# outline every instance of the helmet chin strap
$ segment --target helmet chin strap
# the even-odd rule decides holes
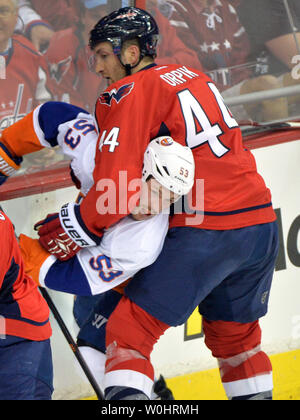
[[[135,65],[132,66],[131,64],[124,64],[121,59],[121,57],[119,54],[118,57],[120,62],[123,67],[124,67],[126,72],[126,76],[130,76],[132,73],[132,69],[133,69],[138,66],[144,57],[144,55],[140,54],[140,57],[138,61]]]
[[[129,64],[123,64],[124,67],[126,72],[126,76],[130,76],[132,72],[132,68],[134,68]]]

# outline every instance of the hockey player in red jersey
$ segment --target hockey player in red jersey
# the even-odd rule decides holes
[[[51,94],[48,88],[48,80],[47,65],[45,60],[41,54],[37,52],[31,42],[21,35],[13,35],[18,16],[16,2],[12,0],[0,0],[0,56],[4,57],[5,61],[5,77],[0,79],[0,89],[1,93],[0,106],[0,132],[20,119],[32,110],[36,106],[40,103],[51,99]]]
[[[147,12],[134,8],[124,8],[99,21],[91,32],[90,45],[95,55],[95,69],[112,84],[97,100],[96,115],[99,131],[94,174],[94,185],[78,207],[71,203],[62,209],[64,216],[68,212],[68,223],[63,223],[63,218],[46,219],[40,234],[40,242],[49,250],[53,247],[53,240],[59,247],[64,236],[75,243],[71,253],[65,247],[65,254],[70,257],[81,247],[92,246],[100,242],[104,230],[131,212],[128,205],[133,194],[128,185],[142,170],[143,154],[150,140],[160,135],[170,135],[193,150],[195,162],[194,217],[191,217],[191,202],[185,213],[175,211],[170,220],[170,228],[161,253],[155,263],[138,273],[125,289],[125,294],[108,321],[107,330],[106,399],[146,399],[150,397],[153,381],[153,368],[150,361],[150,355],[154,344],[167,328],[184,323],[197,305],[204,319],[205,342],[219,362],[222,381],[228,397],[234,399],[270,399],[272,394],[272,369],[268,356],[260,349],[261,335],[258,319],[266,314],[278,245],[276,218],[271,201],[271,195],[257,169],[252,153],[243,147],[240,128],[224,104],[220,94],[210,79],[197,70],[181,65],[155,65],[158,30],[155,21]],[[100,184],[103,179],[109,180],[115,187],[117,212],[103,214],[103,191]],[[204,205],[197,201],[197,180],[204,179]],[[126,183],[120,181],[119,174],[126,170]],[[8,129],[3,136],[3,142],[11,133]]]
[[[51,399],[53,389],[52,382],[52,360],[50,344],[51,329],[49,321],[49,311],[48,306],[39,292],[35,283],[30,277],[25,274],[24,265],[12,223],[4,213],[0,210],[0,227],[1,247],[0,256],[0,373],[0,400],[45,400]]]

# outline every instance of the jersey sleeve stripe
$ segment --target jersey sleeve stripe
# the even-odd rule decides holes
[[[50,255],[44,262],[41,266],[40,268],[39,277],[39,284],[43,287],[45,287],[45,279],[50,268],[57,260],[55,256],[54,255]]]
[[[64,123],[76,119],[80,114],[89,115],[86,111],[76,106],[72,105],[62,102],[47,102],[42,105],[36,108],[34,112],[34,125],[35,131],[37,135],[42,146],[47,147],[54,147],[58,145],[57,138],[59,130],[59,126]]]
[[[101,238],[97,237],[84,229],[82,227],[78,220],[77,216],[81,212],[77,211],[79,206],[73,203],[68,203],[62,207],[59,216],[61,224],[68,235],[71,239],[73,241],[79,246],[83,248],[96,245],[100,243]],[[96,238],[97,242],[93,239]]]
[[[89,231],[84,222],[81,216],[80,209],[80,205],[76,205],[78,206],[74,206],[74,214],[78,223],[78,224],[81,228],[92,241],[95,242],[96,245],[99,245],[101,241],[102,237],[102,235],[100,236],[98,236]]]
[[[92,295],[92,292],[89,283],[83,270],[76,256],[75,257],[67,261],[62,262],[57,260],[51,265],[46,274],[43,282],[45,286],[51,289],[68,293],[84,296],[88,296]]]

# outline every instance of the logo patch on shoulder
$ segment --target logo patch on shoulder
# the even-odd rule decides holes
[[[130,94],[134,86],[134,82],[121,86],[118,90],[114,89],[109,92],[105,92],[99,96],[99,102],[106,105],[111,106],[112,99],[113,100],[115,100],[117,104],[118,103],[125,97]]]
[[[160,144],[163,146],[169,146],[173,144],[174,142],[172,138],[170,137],[164,137],[160,139]]]

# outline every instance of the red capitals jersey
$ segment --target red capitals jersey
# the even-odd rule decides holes
[[[213,7],[203,8],[201,12],[197,13],[190,2],[179,0],[174,1],[170,1],[173,7],[173,12],[170,18],[170,22],[176,29],[179,36],[185,44],[196,51],[202,65],[205,70],[217,85],[220,90],[224,90],[250,77],[252,73],[252,68],[251,64],[247,64],[250,52],[250,44],[244,28],[239,20],[235,9],[231,2],[227,0],[215,0]]]
[[[158,55],[156,60],[157,64],[166,63],[171,64],[184,62],[188,66],[202,70],[202,66],[198,58],[197,53],[193,49],[188,47],[178,36],[175,28],[171,25],[167,18],[160,13],[158,9],[155,9],[150,11],[157,23],[160,31],[160,39],[158,47]]]
[[[134,181],[141,178],[144,153],[149,141],[161,135],[169,135],[182,144],[190,147],[193,151],[195,162],[195,182],[192,192],[192,200],[189,208],[197,211],[196,216],[187,218],[188,208],[183,209],[182,214],[175,214],[171,219],[171,226],[192,226],[201,228],[218,230],[238,228],[272,221],[276,219],[271,203],[271,195],[262,178],[257,172],[255,160],[250,151],[243,146],[242,135],[238,125],[226,107],[218,90],[211,80],[201,72],[182,66],[175,65],[159,66],[152,65],[111,85],[99,98],[96,105],[96,117],[100,133],[96,153],[96,166],[94,172],[95,184],[81,203],[79,219],[81,226],[85,225],[87,231],[97,234],[114,223],[130,211],[127,207],[135,193]],[[201,185],[205,187],[201,195]]]
[[[25,274],[23,262],[12,224],[5,214],[0,211],[0,235],[1,241],[0,264],[0,335],[11,335],[37,341],[44,340],[50,338],[52,332],[49,320],[49,309],[44,299],[38,290],[36,285],[32,279]]]
[[[49,47],[45,55],[48,62],[50,73],[53,84],[52,88],[55,100],[70,103],[90,111],[94,111],[95,102],[100,93],[106,88],[107,84],[103,79],[89,71],[85,49],[78,37],[75,30],[70,28],[65,30],[60,31],[54,34],[50,42]]]
[[[57,31],[76,25],[80,19],[78,17],[80,13],[80,0],[51,0],[51,5],[48,1],[35,0],[31,0],[31,4],[36,12],[51,25],[54,30]]]
[[[23,36],[16,35],[11,40],[11,45],[5,58],[6,63],[5,74],[5,78],[0,80],[0,90],[1,94],[0,101],[0,132],[22,118],[36,107],[39,103],[51,100],[51,94],[48,85],[48,80],[47,65],[43,56],[35,50],[34,46]]]

